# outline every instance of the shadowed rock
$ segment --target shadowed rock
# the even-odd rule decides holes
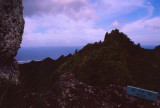
[[[22,0],[0,0],[0,77],[1,81],[3,79],[13,82],[17,82],[18,79],[17,66],[16,67],[17,63],[16,60],[14,60],[15,55],[16,57],[17,52],[20,47],[21,41],[22,41],[22,37],[24,29],[24,25],[23,12]]]
[[[160,52],[160,45],[159,45],[155,47],[154,50],[155,51]]]
[[[131,96],[127,95],[126,92],[126,88],[124,87],[118,86],[111,84],[108,86],[102,88],[100,87],[91,86],[85,83],[81,82],[75,78],[74,74],[70,73],[66,73],[61,75],[55,84],[50,90],[46,91],[43,93],[32,93],[26,94],[25,98],[28,103],[28,107],[37,108],[41,108],[39,107],[46,108],[155,108],[159,108],[159,100],[157,103],[155,102],[145,100]]]

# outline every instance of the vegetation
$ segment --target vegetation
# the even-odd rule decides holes
[[[56,72],[56,69],[63,63],[72,57],[72,56],[70,53],[68,56],[64,57],[63,55],[56,60],[52,60],[51,58],[47,58],[42,61],[33,61],[29,63],[25,64],[20,64],[19,67],[21,73],[20,78],[20,83],[17,85],[11,83],[6,81],[0,82],[0,108],[29,108],[30,106],[28,100],[26,100],[25,97],[29,95],[29,93],[42,93],[49,89],[56,81],[60,74]],[[29,100],[29,101],[33,101],[31,100]],[[38,104],[42,105],[40,103]],[[39,106],[41,107],[43,106]]]
[[[155,91],[160,92],[160,64],[159,45],[153,50],[149,50],[141,48],[139,44],[135,45],[125,34],[120,32],[116,29],[109,33],[105,33],[105,37],[103,42],[100,41],[93,44],[88,44],[82,49],[78,51],[76,50],[74,55],[62,56],[56,60],[54,60],[47,58],[42,61],[32,61],[31,63],[23,64],[19,65],[20,71],[21,72],[20,79],[20,85],[14,85],[7,82],[0,82],[0,107],[2,106],[7,108],[11,107],[16,108],[20,108],[26,106],[26,108],[30,107],[24,97],[31,93],[43,93],[47,90],[51,88],[57,80],[60,75],[66,72],[71,72],[75,74],[76,78],[83,82],[91,85],[96,86],[104,87],[110,84],[115,84],[121,86],[131,85]]]
[[[60,67],[57,71],[60,73],[69,72],[73,72],[80,81],[94,85],[99,86],[106,86],[110,84],[114,84],[123,86],[130,85],[136,86],[147,89],[151,90],[160,91],[160,87],[158,86],[160,83],[160,56],[156,54],[155,53],[155,52],[151,50],[147,50],[140,47],[140,44],[136,45],[123,33],[119,32],[119,30],[115,29],[117,30],[114,30],[110,33],[106,33],[104,40],[104,42],[96,42],[93,44],[88,44],[81,50],[75,53],[73,57],[62,65]]]
[[[83,82],[93,85],[102,87],[110,84],[114,84],[124,86],[128,85],[137,86],[143,88],[160,92],[160,87],[156,86],[160,84],[160,56],[158,50],[159,46],[153,50],[149,50],[141,48],[139,44],[135,45],[133,41],[132,41],[123,33],[116,29],[109,33],[105,33],[105,37],[103,42],[100,41],[93,44],[88,44],[82,49],[78,51],[76,50],[74,55],[62,56],[58,60],[53,60],[49,58],[44,59],[43,61],[37,62],[34,61],[28,64],[24,64],[20,65],[21,78],[21,85],[29,91],[42,92],[49,88],[53,83],[57,80],[58,76],[66,72],[71,72],[75,74],[76,78]]]

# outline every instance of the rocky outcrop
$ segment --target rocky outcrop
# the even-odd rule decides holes
[[[159,45],[155,47],[154,50],[155,51],[160,52],[160,45]]]
[[[117,30],[112,30],[111,33],[106,33],[105,38],[103,42],[96,42],[92,44],[88,44],[85,46],[75,54],[74,55],[71,59],[62,65],[61,66],[58,70],[60,72],[70,72],[74,73],[77,79],[82,82],[87,83],[94,86],[107,86],[110,84],[114,84],[122,86],[130,85],[146,89],[155,91],[160,92],[160,87],[156,86],[160,84],[160,57],[159,53],[155,52],[156,51],[144,49],[140,47],[140,44],[136,44],[123,33],[116,29]]]
[[[160,108],[159,103],[160,105],[160,102],[155,103],[150,101],[143,100],[135,97],[130,96],[126,94],[126,88],[124,87],[116,86],[111,84],[111,85],[104,87],[103,88],[91,86],[87,84],[81,82],[76,79],[75,78],[74,74],[70,73],[66,73],[62,75],[61,75],[53,87],[44,93],[30,93],[25,95],[25,98],[28,106],[27,107],[37,108],[41,107],[42,108],[88,108],[153,108],[155,107]]]
[[[20,47],[21,41],[22,41],[22,37],[24,29],[24,25],[23,12],[22,0],[0,0],[0,79],[5,79],[12,82],[16,82],[18,80],[18,76],[17,71],[18,70],[16,64],[17,64],[15,60],[14,61],[14,56],[16,56],[17,52]]]

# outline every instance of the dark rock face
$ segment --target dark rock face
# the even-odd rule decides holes
[[[112,85],[112,84],[108,86],[102,88],[98,87],[91,86],[87,84],[81,82],[76,79],[75,80],[74,74],[70,73],[66,73],[62,75],[61,75],[59,79],[55,84],[55,85],[45,92],[43,93],[32,93],[26,94],[25,98],[27,103],[28,107],[37,108],[63,108],[152,108],[157,107],[159,108],[159,102],[157,103],[140,99],[130,96],[126,94],[126,89],[123,87]]]
[[[155,51],[160,52],[160,45],[159,45],[155,47],[154,50]]]
[[[3,64],[1,64],[0,69],[0,81],[7,81],[15,83],[19,83],[18,82],[19,71],[17,67],[17,63],[14,59],[14,61],[11,61],[7,63]]]
[[[0,78],[3,78],[8,80],[15,81],[17,80],[17,74],[16,61],[12,58],[17,55],[17,51],[20,47],[20,46],[22,39],[22,35],[24,30],[24,26],[23,11],[22,0],[0,0]]]

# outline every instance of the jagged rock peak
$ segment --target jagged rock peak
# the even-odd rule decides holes
[[[124,40],[132,42],[127,36],[127,35],[122,32],[118,32],[120,31],[117,29],[113,30],[112,29],[111,33],[106,32],[105,36],[104,41],[108,41],[112,40],[113,42],[113,40],[120,41]]]
[[[111,33],[106,32],[104,40],[104,43],[110,44],[114,44],[113,43],[118,45],[122,47],[124,47],[129,46],[127,47],[131,46],[130,47],[134,45],[134,43],[135,42],[131,41],[131,39],[127,37],[127,35],[122,32],[118,32],[120,31],[117,29],[113,30],[112,29]]]

